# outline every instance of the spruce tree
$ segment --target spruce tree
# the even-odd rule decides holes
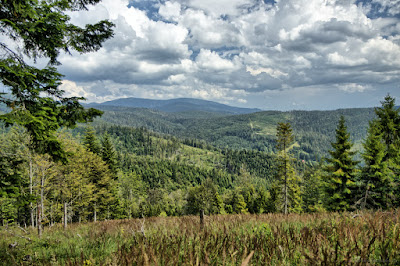
[[[366,165],[362,167],[362,171],[360,176],[361,190],[361,199],[359,203],[361,204],[362,208],[379,208],[386,209],[391,206],[391,201],[393,194],[393,181],[392,176],[388,168],[388,164],[384,159],[386,155],[385,144],[382,136],[383,134],[380,130],[377,120],[370,122],[367,137],[363,144],[364,150],[362,156]]]
[[[102,159],[106,162],[116,179],[118,166],[117,159],[117,155],[114,148],[112,143],[111,142],[110,137],[108,133],[104,133],[101,143],[101,155]]]
[[[333,150],[329,151],[330,157],[325,160],[329,163],[324,168],[326,174],[325,179],[326,209],[334,211],[344,211],[349,210],[354,201],[353,193],[355,190],[355,179],[357,171],[356,167],[358,162],[353,159],[355,152],[351,151],[353,145],[350,140],[350,136],[345,125],[345,118],[341,115],[336,132],[336,142],[331,143]]]
[[[378,122],[386,148],[386,153],[384,159],[386,161],[391,161],[391,164],[399,155],[398,151],[400,147],[400,113],[399,109],[395,105],[395,99],[388,94],[381,103],[382,107],[375,108],[375,112],[378,118]]]
[[[394,159],[398,155],[397,149],[399,148],[400,126],[400,116],[399,109],[395,105],[395,99],[388,94],[381,103],[382,107],[375,108],[375,112],[378,118],[379,127],[382,132],[382,137],[385,143],[386,147],[386,151],[385,160]]]
[[[294,159],[290,152],[292,148],[294,140],[290,123],[278,123],[277,130],[277,147],[279,151],[277,156],[278,164],[277,162],[278,185],[281,191],[281,201],[278,207],[283,206],[283,210],[286,215],[289,212],[301,212],[301,201],[300,178],[295,171],[294,167],[291,165]]]
[[[101,148],[97,138],[96,135],[94,128],[90,126],[88,126],[87,128],[86,126],[83,142],[87,149],[87,150],[92,152],[95,154],[100,155],[101,153]]]
[[[387,95],[381,103],[382,105],[381,107],[375,108],[375,111],[380,130],[382,133],[382,137],[385,144],[385,155],[382,161],[386,162],[389,169],[393,176],[394,186],[394,195],[397,197],[394,199],[394,203],[395,207],[400,206],[400,110],[396,106],[394,98],[389,95]]]

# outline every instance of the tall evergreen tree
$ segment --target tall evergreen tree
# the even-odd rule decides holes
[[[336,132],[336,142],[331,143],[333,150],[329,151],[330,157],[325,160],[329,163],[324,168],[326,174],[325,179],[326,209],[334,211],[342,211],[349,210],[351,206],[354,202],[353,193],[355,189],[355,178],[357,171],[356,167],[358,162],[353,159],[355,152],[351,151],[353,145],[350,139],[350,135],[347,131],[347,128],[345,124],[345,118],[341,115]]]
[[[380,129],[378,122],[376,120],[371,122],[370,121],[367,138],[363,144],[364,150],[362,156],[366,165],[362,167],[360,178],[361,191],[362,193],[360,203],[363,208],[367,207],[372,208],[381,208],[385,209],[391,206],[391,202],[393,195],[393,182],[392,175],[388,168],[388,163],[384,160],[386,153],[385,144],[382,137],[383,133]]]
[[[86,126],[83,142],[87,149],[88,150],[98,155],[102,154],[101,153],[101,147],[97,138],[96,135],[94,128],[92,126],[88,126],[87,128]]]
[[[116,179],[118,166],[117,159],[117,155],[115,151],[114,147],[110,139],[109,133],[105,133],[101,141],[101,155],[102,159],[106,162]]]
[[[398,155],[398,150],[400,146],[400,113],[399,109],[395,105],[395,99],[388,94],[381,103],[383,106],[375,108],[375,112],[378,118],[379,127],[382,132],[382,137],[386,146],[386,153],[384,159],[386,161],[390,160],[394,160]]]
[[[293,167],[292,163],[294,159],[290,152],[292,148],[294,140],[290,123],[278,123],[277,130],[277,147],[279,151],[278,156],[277,170],[279,186],[282,192],[282,200],[280,204],[283,206],[283,210],[286,215],[289,212],[301,212],[301,201],[300,178],[296,173]]]
[[[394,187],[394,193],[395,197],[394,202],[395,206],[400,206],[400,110],[396,107],[395,103],[395,99],[388,94],[381,103],[382,106],[374,109],[377,116],[377,120],[380,128],[385,145],[385,155],[383,159],[387,164],[389,168],[393,175]]]

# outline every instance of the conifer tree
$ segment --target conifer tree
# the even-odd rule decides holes
[[[283,210],[286,215],[290,212],[301,212],[301,201],[300,178],[296,173],[292,165],[294,159],[290,152],[293,146],[294,138],[292,133],[292,129],[290,123],[278,123],[277,130],[277,147],[279,151],[277,156],[278,164],[277,162],[278,185],[281,191],[281,202],[278,201],[279,205],[283,206]]]
[[[323,204],[323,191],[322,172],[320,168],[314,167],[310,169],[307,169],[303,177],[303,208],[305,212],[319,212],[324,211]]]
[[[398,155],[398,150],[400,146],[400,113],[399,109],[395,105],[395,99],[388,94],[381,103],[382,107],[375,108],[375,112],[378,118],[379,127],[382,132],[382,137],[386,146],[386,153],[384,159],[386,161],[395,160]]]
[[[395,105],[395,99],[388,94],[381,103],[382,105],[381,107],[375,108],[375,111],[380,130],[382,133],[382,137],[385,144],[385,155],[383,161],[387,163],[387,166],[391,172],[393,176],[394,186],[394,196],[395,194],[394,205],[396,206],[400,206],[400,111]]]
[[[97,138],[96,135],[94,128],[92,126],[88,126],[87,128],[86,126],[83,142],[87,149],[95,154],[100,155],[101,153],[101,148]]]
[[[117,160],[117,155],[114,148],[113,144],[111,142],[110,137],[108,133],[104,133],[101,143],[101,155],[102,159],[106,162],[114,176],[117,177],[117,173],[118,165],[116,158]]]
[[[341,115],[336,132],[336,142],[331,143],[333,150],[329,151],[330,157],[325,160],[329,163],[324,168],[326,174],[325,179],[326,209],[334,211],[342,211],[349,210],[354,201],[353,193],[355,190],[355,178],[357,171],[356,167],[358,162],[353,159],[355,152],[351,151],[353,145],[350,140],[350,136],[345,125],[345,118]]]
[[[384,159],[386,155],[385,143],[384,143],[382,135],[378,122],[376,120],[369,123],[368,136],[363,144],[364,150],[362,156],[366,165],[362,167],[362,170],[360,175],[361,191],[362,193],[360,203],[363,208],[380,208],[385,209],[391,206],[391,202],[393,195],[393,182],[392,175],[388,168],[388,164]]]

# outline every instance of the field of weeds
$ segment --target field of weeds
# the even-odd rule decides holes
[[[35,230],[16,227],[0,227],[0,264],[9,265],[251,265],[279,265],[322,264],[329,265],[352,264],[359,265],[400,264],[400,210],[385,212],[365,212],[355,215],[351,213],[336,213],[288,215],[276,214],[254,215],[221,215],[205,217],[204,225],[200,226],[199,217],[193,216],[106,221],[102,222],[70,225],[65,231],[60,224],[44,230],[42,237],[38,238]]]

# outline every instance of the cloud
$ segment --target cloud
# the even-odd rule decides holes
[[[105,0],[86,12],[71,13],[72,21],[81,25],[103,19],[110,19],[116,24],[115,37],[105,42],[103,48],[95,53],[60,57],[62,64],[60,69],[68,81],[65,86],[92,99],[100,99],[133,96],[162,98],[185,97],[197,97],[246,106],[262,106],[256,95],[286,95],[290,90],[303,100],[292,101],[305,108],[316,99],[312,91],[318,91],[318,96],[327,93],[333,97],[348,98],[349,92],[368,94],[374,89],[385,95],[389,87],[396,87],[400,80],[400,36],[399,1],[373,0],[368,3],[364,1],[320,0],[291,0],[269,1],[247,0],[213,1],[207,0],[145,1]],[[309,95],[309,101],[301,95]],[[238,95],[238,90],[244,94]]]
[[[340,86],[339,85],[339,90],[341,90],[345,92],[352,93],[359,92],[363,92],[369,87],[365,86],[359,84],[351,83],[349,84],[344,84]]]
[[[235,66],[233,62],[229,60],[221,58],[216,52],[213,52],[209,50],[203,49],[202,48],[196,59],[197,66],[201,69],[205,69],[209,71],[219,71],[217,72],[229,71],[234,70]]]
[[[261,68],[255,69],[251,67],[247,66],[246,69],[251,75],[256,76],[260,75],[261,73],[265,73],[273,77],[278,78],[283,76],[287,76],[289,74],[285,73],[281,72],[282,71],[271,69],[273,68]]]
[[[177,21],[180,16],[181,12],[181,7],[180,3],[176,2],[169,2],[169,1],[164,4],[165,5],[160,6],[159,10],[159,14],[164,18],[171,21]]]

